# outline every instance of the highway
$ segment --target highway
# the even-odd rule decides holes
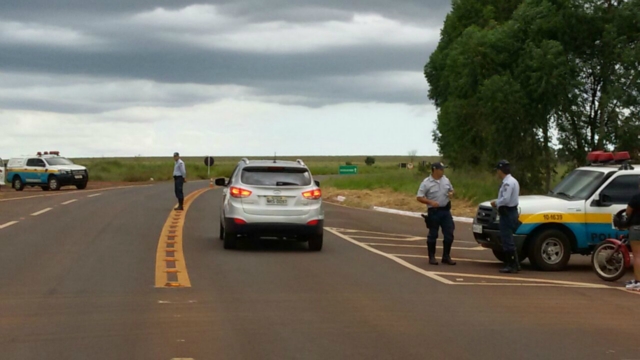
[[[525,261],[523,272],[514,276],[502,275],[490,251],[479,248],[473,240],[469,224],[457,223],[453,254],[458,266],[429,266],[426,257],[424,222],[418,219],[326,204],[325,243],[322,253],[307,252],[305,244],[273,241],[243,242],[238,250],[224,250],[218,236],[220,189],[208,189],[208,182],[186,183],[186,192],[191,194],[188,211],[178,216],[170,211],[175,204],[172,184],[52,193],[33,192],[25,199],[0,199],[0,359],[452,359],[640,359],[640,345],[632,339],[640,319],[640,295],[619,290],[630,275],[615,284],[604,283],[591,272],[586,257],[573,256],[568,272],[544,273],[531,270]]]

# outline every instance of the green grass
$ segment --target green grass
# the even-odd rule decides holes
[[[302,157],[314,175],[336,175],[340,165],[344,165],[348,162],[358,166],[359,175],[336,176],[322,181],[322,186],[348,190],[365,190],[388,189],[411,196],[415,195],[420,183],[429,174],[421,173],[417,168],[412,170],[400,169],[398,163],[410,161],[408,156],[376,156],[376,165],[368,166],[364,164],[365,156],[350,156],[328,157]],[[174,163],[172,158],[154,158],[134,157],[132,158],[101,158],[73,159],[77,163],[87,166],[92,180],[98,181],[129,182],[139,182],[148,181],[152,178],[156,181],[171,181]],[[457,170],[449,169],[446,174],[456,189],[456,196],[476,204],[496,197],[500,183],[493,173],[473,170]],[[211,168],[212,174],[207,177],[207,168],[203,162],[203,157],[196,158],[184,158],[187,167],[188,179],[192,180],[222,177],[229,177],[240,158],[236,157],[216,158],[216,164]],[[414,162],[425,161],[430,162],[437,161],[438,158],[417,157]],[[560,168],[553,184],[558,182],[563,173]],[[296,160],[296,157],[282,157],[281,160]]]

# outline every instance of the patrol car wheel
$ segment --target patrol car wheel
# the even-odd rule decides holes
[[[55,176],[50,176],[48,180],[48,186],[51,191],[56,191],[60,190],[60,188],[58,180]]]
[[[86,182],[76,185],[76,187],[78,190],[82,190],[86,189],[87,185],[87,183]]]
[[[15,176],[13,180],[13,188],[17,191],[23,191],[25,186],[22,182],[19,176]]]
[[[562,231],[552,229],[541,232],[530,244],[529,258],[533,266],[544,271],[559,271],[565,269],[569,261],[571,253],[571,249],[569,241],[567,237]]]

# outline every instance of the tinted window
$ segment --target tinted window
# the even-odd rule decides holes
[[[610,183],[607,186],[602,192],[608,203],[619,204],[628,204],[632,196],[640,193],[640,176],[634,175],[624,175],[616,178]]]
[[[242,170],[241,179],[242,183],[249,185],[268,186],[307,186],[311,184],[311,176],[307,169],[301,168],[273,167],[247,167]]]
[[[585,200],[593,194],[601,184],[605,174],[598,171],[575,170],[566,177],[553,189],[552,194],[562,197]]]
[[[45,164],[43,160],[41,159],[29,159],[27,162],[27,166],[32,167],[45,167]]]
[[[73,165],[73,162],[65,158],[59,157],[55,157],[57,158],[50,158],[46,160],[48,164],[52,166],[67,165]]]

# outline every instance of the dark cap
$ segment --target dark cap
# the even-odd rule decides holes
[[[445,163],[440,162],[436,162],[431,165],[432,170],[436,169],[440,170],[444,170],[444,169],[449,167],[444,164]]]
[[[509,161],[505,160],[500,160],[502,161],[499,161],[495,168],[495,170],[509,169],[510,168],[510,164]]]
[[[181,155],[177,152],[174,152],[173,156],[175,157],[179,157]]]

